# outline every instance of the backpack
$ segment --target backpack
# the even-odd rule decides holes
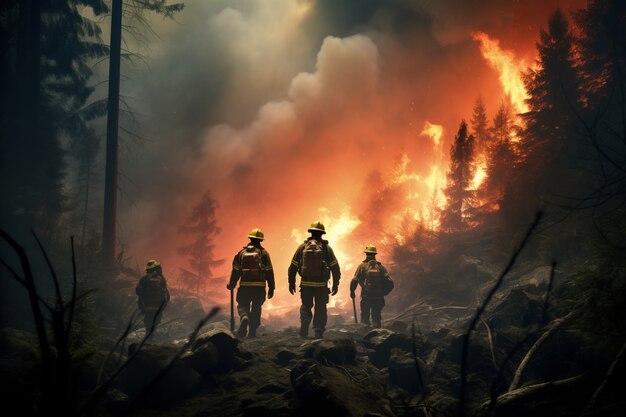
[[[364,288],[365,292],[369,295],[378,296],[386,295],[384,285],[385,276],[383,274],[382,269],[380,265],[377,261],[369,261],[365,269],[365,273]]]
[[[144,277],[142,298],[145,305],[151,307],[159,307],[166,298],[165,284],[165,280],[162,275],[155,273],[150,273]]]
[[[243,252],[241,254],[241,261],[242,275],[241,277],[242,281],[262,281],[262,257],[259,249],[254,246],[250,245],[245,247]]]
[[[323,277],[323,270],[325,265],[324,258],[324,249],[321,243],[311,238],[310,240],[306,241],[302,254],[302,260],[300,274],[304,279],[319,279]]]

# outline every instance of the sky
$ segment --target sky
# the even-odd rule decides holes
[[[216,277],[229,275],[232,257],[247,241],[248,231],[259,226],[266,234],[264,245],[271,254],[276,273],[277,296],[265,305],[265,316],[291,310],[300,300],[286,291],[289,261],[311,222],[319,219],[327,226],[329,242],[337,254],[343,273],[340,293],[330,304],[338,310],[349,307],[348,283],[367,243],[378,245],[382,263],[389,261],[389,249],[410,233],[411,220],[419,219],[435,228],[437,221],[434,208],[441,205],[449,148],[461,120],[469,120],[477,97],[482,96],[491,119],[513,83],[535,60],[535,43],[550,14],[559,6],[567,12],[583,6],[585,1],[423,0],[283,0],[189,0],[174,20],[150,17],[156,37],[138,44],[129,39],[130,46],[145,55],[145,64],[126,69],[131,76],[123,81],[122,94],[135,98],[147,141],[130,157],[121,160],[128,193],[120,196],[119,232],[126,249],[139,263],[152,258],[161,259],[165,273],[172,281],[187,262],[176,250],[190,240],[179,228],[206,191],[218,202],[217,221],[222,232],[215,238],[216,257],[226,259],[225,265],[215,270]],[[212,299],[226,299],[225,277],[213,291]],[[486,56],[486,46],[496,47],[497,60]]]

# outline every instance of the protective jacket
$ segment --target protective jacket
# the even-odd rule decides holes
[[[141,278],[136,287],[136,293],[138,297],[139,305],[142,310],[151,310],[158,309],[168,303],[170,299],[170,295],[165,277],[161,274],[155,271],[151,271]]]
[[[391,292],[394,288],[394,284],[390,277],[386,268],[379,262],[374,259],[366,258],[357,268],[355,272],[354,277],[351,282],[350,289],[352,293],[356,289],[357,285],[361,287],[361,298],[372,298],[383,297]]]

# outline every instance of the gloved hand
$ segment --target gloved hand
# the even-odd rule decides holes
[[[338,290],[338,286],[333,286],[331,291],[331,295],[333,296],[337,294]]]
[[[352,289],[352,291],[350,291],[350,296],[353,300],[356,296],[355,293]]]
[[[236,286],[229,283],[226,286],[226,288],[229,290],[233,290],[234,288]]]
[[[268,299],[271,299],[273,297],[274,293],[274,288],[269,288],[268,291]]]
[[[290,281],[289,286],[289,291],[292,295],[295,294],[296,290],[296,288],[295,283],[291,283]]]

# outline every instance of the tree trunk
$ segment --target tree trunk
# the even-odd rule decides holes
[[[121,49],[122,15],[122,0],[112,0],[110,49],[107,120],[106,166],[103,229],[102,254],[105,265],[112,266],[115,258],[117,193],[118,183],[118,134],[119,112],[120,71]]]

